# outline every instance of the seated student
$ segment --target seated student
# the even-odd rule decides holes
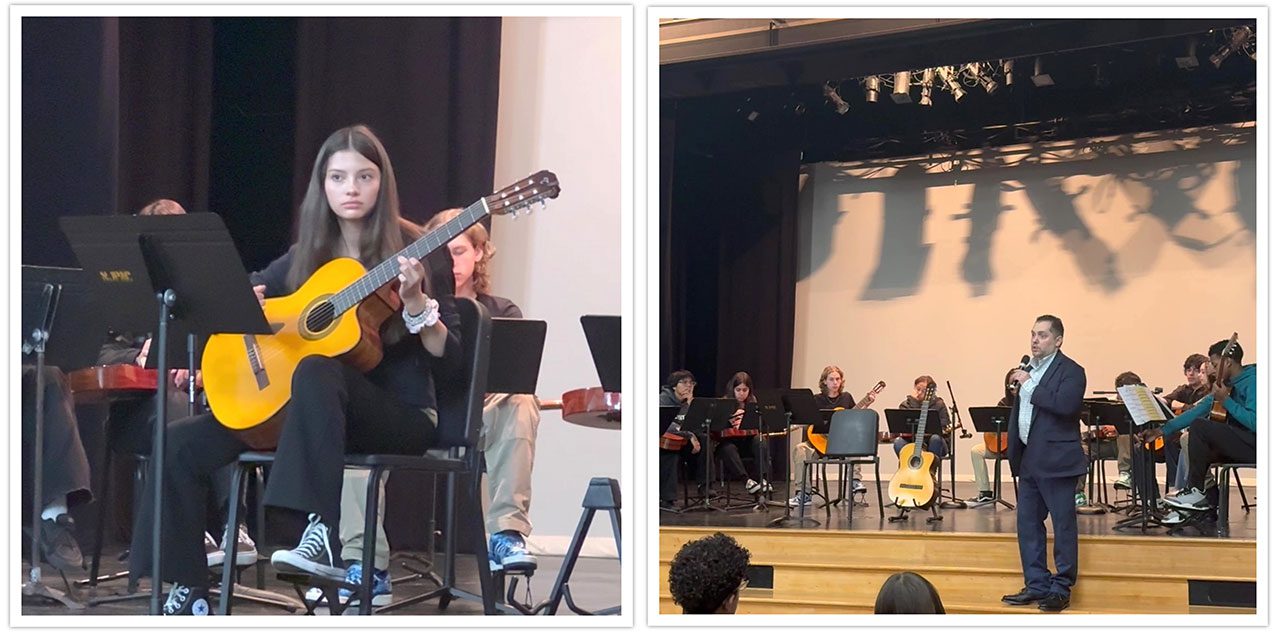
[[[659,456],[659,474],[660,482],[659,495],[660,509],[673,509],[677,494],[678,468],[682,465],[692,463],[700,494],[705,494],[704,472],[706,468],[705,458],[701,453],[702,446],[706,443],[706,438],[702,434],[683,427],[678,417],[676,430],[686,441],[679,451],[661,450]],[[660,391],[659,405],[679,407],[678,416],[682,417],[687,411],[693,397],[693,390],[696,384],[693,374],[686,370],[677,370],[670,375]]]
[[[678,551],[671,563],[668,580],[670,591],[674,602],[681,606],[684,614],[734,614],[737,609],[740,592],[747,586],[747,570],[750,559],[750,552],[738,544],[734,537],[718,532],[712,535],[688,542]]]
[[[1102,438],[1095,440],[1090,433],[1082,433],[1081,444],[1086,454],[1093,454],[1095,459],[1115,457],[1121,477],[1114,483],[1115,487],[1129,489],[1131,485],[1132,439],[1131,434],[1117,435],[1115,426],[1101,426],[1099,430]],[[1134,372],[1126,371],[1115,377],[1114,384],[1117,389],[1123,386],[1143,384],[1142,379]],[[1076,487],[1075,502],[1078,507],[1088,503],[1085,491],[1088,473],[1079,477]]]
[[[70,391],[64,374],[58,367],[44,366],[44,393],[36,393],[37,368],[31,365],[23,365],[21,375],[22,405],[21,452],[22,465],[21,498],[23,511],[19,521],[27,533],[35,506],[41,507],[41,548],[43,558],[53,567],[63,572],[77,570],[83,566],[82,552],[74,537],[74,523],[68,512],[71,508],[87,503],[93,498],[90,488],[90,468],[80,436]],[[35,478],[34,474],[36,417],[35,408],[37,396],[43,397],[44,416],[42,443],[42,469],[40,498],[34,498]],[[23,554],[29,553],[30,543],[24,543]]]
[[[1218,492],[1214,480],[1208,477],[1209,464],[1217,462],[1254,463],[1257,457],[1256,364],[1242,365],[1243,349],[1238,343],[1227,351],[1228,341],[1224,340],[1213,345],[1209,350],[1210,363],[1223,365],[1211,397],[1206,397],[1158,429],[1144,430],[1143,438],[1152,437],[1162,431],[1167,441],[1179,431],[1189,429],[1186,457],[1188,461],[1188,487],[1166,497],[1165,503],[1175,509],[1162,523],[1173,526],[1198,518],[1212,519],[1218,500]],[[1212,421],[1208,415],[1215,402],[1220,402],[1226,412],[1226,422]]]
[[[820,410],[853,409],[857,404],[850,393],[844,390],[844,375],[842,369],[833,365],[824,368],[819,378],[819,391],[815,396],[815,403]],[[813,458],[817,451],[807,440],[800,440],[792,447],[791,462],[793,485],[796,494],[787,502],[792,506],[809,505],[813,502],[811,490],[806,490],[803,479],[803,462]],[[851,469],[851,478],[854,492],[865,491],[865,487],[861,481],[861,467],[855,464]],[[876,394],[868,393],[870,401],[874,402]]]
[[[920,375],[914,382],[914,393],[910,395],[900,404],[899,408],[919,411],[922,407],[926,389],[930,386],[936,387],[936,382],[929,375]],[[926,449],[934,454],[940,459],[945,458],[949,453],[947,442],[943,436],[935,434],[928,437]],[[938,411],[941,426],[945,429],[950,425],[949,414],[944,401],[939,397],[935,396],[929,404],[929,408]],[[914,440],[914,435],[905,433],[894,439],[893,444],[895,455],[899,454],[904,446]]]
[[[1164,396],[1165,400],[1175,414],[1180,414],[1211,392],[1215,377],[1212,373],[1208,357],[1202,354],[1196,353],[1187,357],[1183,364],[1183,372],[1187,382]],[[1173,440],[1167,442],[1165,450],[1166,458],[1166,480],[1172,480],[1171,486],[1175,490],[1180,490],[1186,487],[1186,479],[1188,468],[1187,460],[1182,457],[1188,439],[1187,432],[1184,430],[1177,433]]]
[[[966,507],[979,507],[993,503],[995,499],[985,461],[997,459],[997,454],[988,449],[985,440],[976,443],[971,449],[971,459],[978,491],[976,496],[965,501]],[[1012,379],[1012,375],[1019,369],[1015,366],[1006,373],[1003,384],[1004,396],[996,405],[1006,407],[1012,406],[1017,393],[1017,384]]]
[[[915,572],[901,572],[889,577],[883,585],[876,599],[874,610],[874,614],[946,614],[937,589],[925,578]]]
[[[729,438],[723,437],[717,440],[714,454],[724,462],[727,474],[745,480],[746,491],[751,494],[758,494],[772,491],[772,487],[767,478],[767,452],[761,457],[761,438],[759,434]],[[739,406],[730,419],[730,427],[735,430],[739,428],[744,418],[746,404],[756,402],[752,380],[749,374],[738,371],[727,384],[725,398],[734,398]],[[741,458],[742,451],[752,455],[756,458],[756,466],[759,482],[749,476]]]

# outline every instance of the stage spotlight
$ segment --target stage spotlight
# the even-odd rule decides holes
[[[892,95],[892,99],[899,104],[907,104],[912,102],[912,98],[910,92],[910,85],[911,73],[908,71],[901,71],[894,74],[894,86]]]
[[[952,67],[940,67],[938,71],[943,81],[945,82],[952,93],[955,100],[958,102],[967,94],[959,80],[957,71]]]
[[[1046,87],[1054,85],[1054,81],[1050,75],[1043,70],[1041,57],[1036,57],[1034,61],[1033,72],[1031,79],[1034,85],[1038,87]]]
[[[932,92],[935,80],[935,70],[931,68],[923,71],[923,76],[921,92],[921,97],[919,104],[922,106],[928,107],[932,105]]]
[[[1178,67],[1185,70],[1192,70],[1198,67],[1197,46],[1198,43],[1196,37],[1193,36],[1188,38],[1187,45],[1187,50],[1184,56],[1175,57],[1175,61]]]
[[[834,107],[836,112],[841,115],[845,114],[849,111],[850,107],[848,103],[844,101],[837,91],[837,86],[831,82],[826,82],[823,88],[824,96],[831,102]]]
[[[1005,60],[1002,64],[1002,68],[1004,75],[1006,86],[1012,86],[1014,83],[1014,62],[1011,58],[1010,60]]]
[[[984,72],[981,63],[974,62],[967,65],[966,68],[970,73],[979,83],[988,94],[992,93],[997,89],[998,85],[994,78]]]
[[[867,102],[874,103],[878,101],[878,96],[880,88],[880,77],[874,75],[864,78],[865,92],[865,97]]]

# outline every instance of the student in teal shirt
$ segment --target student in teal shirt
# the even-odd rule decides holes
[[[1189,466],[1188,487],[1164,499],[1171,507],[1186,511],[1205,511],[1217,505],[1217,489],[1210,489],[1212,481],[1205,481],[1211,463],[1256,463],[1256,364],[1242,365],[1243,349],[1238,343],[1228,346],[1229,341],[1223,340],[1213,345],[1209,350],[1211,364],[1223,363],[1217,386],[1212,390],[1212,397],[1208,396],[1164,425],[1161,430],[1167,439],[1185,428],[1189,428],[1187,459]],[[1215,422],[1208,418],[1214,401],[1221,401],[1227,414],[1227,422]],[[1143,434],[1155,434],[1153,430]]]

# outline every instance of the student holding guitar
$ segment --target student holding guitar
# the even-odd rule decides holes
[[[298,217],[298,240],[287,253],[251,278],[260,297],[268,297],[263,310],[277,331],[271,336],[216,335],[208,341],[202,366],[212,413],[180,420],[170,427],[166,455],[162,580],[173,582],[164,614],[206,613],[208,573],[200,546],[205,515],[205,493],[213,473],[250,448],[276,448],[276,455],[264,503],[289,510],[306,525],[296,548],[275,552],[271,563],[279,570],[343,579],[338,533],[345,452],[421,454],[436,442],[435,372],[451,376],[460,370],[459,316],[451,300],[432,300],[422,257],[489,213],[505,212],[558,193],[552,174],[537,174],[534,179],[469,206],[465,218],[410,243],[400,212],[395,173],[383,145],[367,127],[358,125],[333,132],[319,149]],[[153,489],[146,493],[130,562],[134,575],[149,573]]]
[[[876,396],[884,386],[883,381],[866,394],[861,401],[855,403],[851,393],[844,390],[844,373],[839,367],[832,365],[824,368],[819,379],[819,391],[815,396],[815,403],[820,410],[835,410],[865,408],[874,402]],[[803,473],[803,463],[819,453],[826,454],[826,435],[814,433],[811,427],[806,429],[806,440],[796,442],[791,452],[791,466],[795,495],[787,501],[793,507],[812,504],[811,492],[806,489],[806,482],[801,480]],[[851,469],[853,492],[866,491],[861,481],[861,465],[854,465]]]
[[[683,417],[692,401],[696,380],[690,371],[681,369],[671,373],[660,391],[659,406],[679,407],[677,420],[673,422],[674,428],[666,429],[664,436],[666,446],[659,452],[659,500],[660,508],[669,510],[674,509],[677,493],[678,469],[682,463],[692,463],[695,471],[694,479],[698,481],[699,495],[706,494],[704,479],[705,460],[701,454],[702,447],[706,444],[706,437],[701,433],[683,427]]]
[[[1183,372],[1187,382],[1163,396],[1175,414],[1181,414],[1211,392],[1215,379],[1208,357],[1198,352],[1187,357],[1183,364]],[[1189,436],[1185,429],[1174,434],[1166,445],[1166,480],[1173,480],[1172,487],[1175,491],[1186,487],[1188,463],[1184,456]]]
[[[1017,593],[1004,596],[1002,602],[1012,605],[1027,605],[1038,602],[1040,611],[1059,612],[1069,606],[1071,589],[1078,575],[1078,540],[1077,517],[1073,498],[1076,479],[1087,471],[1087,460],[1079,441],[1079,417],[1086,385],[1085,371],[1080,365],[1060,351],[1064,334],[1063,322],[1057,316],[1045,315],[1036,318],[1031,331],[1031,357],[1025,366],[1012,374],[1011,379],[1020,386],[1010,415],[1009,452],[1011,471],[1020,481],[1016,508],[1018,540],[1025,586]],[[1055,575],[1048,571],[1045,518],[1052,516],[1055,539],[1054,549]]]
[[[1150,440],[1162,433],[1167,439],[1184,429],[1190,430],[1185,457],[1188,461],[1187,487],[1165,498],[1166,503],[1179,511],[1175,520],[1166,519],[1165,524],[1177,525],[1190,518],[1181,512],[1210,512],[1216,506],[1218,491],[1207,477],[1210,464],[1215,462],[1256,463],[1256,403],[1257,399],[1256,364],[1242,365],[1243,351],[1234,334],[1229,340],[1222,340],[1211,346],[1208,354],[1210,362],[1215,365],[1218,382],[1204,398],[1159,428],[1143,430],[1144,440]]]
[[[772,487],[767,478],[767,453],[761,458],[759,431],[740,427],[744,417],[746,404],[756,402],[751,376],[745,372],[738,372],[731,378],[726,387],[726,398],[734,398],[738,404],[737,409],[730,419],[730,427],[719,434],[714,454],[725,464],[727,474],[745,480],[746,491],[752,495],[772,491]],[[741,451],[746,451],[755,456],[758,481],[749,476],[741,458]]]

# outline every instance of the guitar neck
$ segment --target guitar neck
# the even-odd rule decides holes
[[[412,243],[391,257],[371,269],[354,282],[333,296],[330,300],[340,314],[358,304],[375,291],[397,277],[399,273],[398,257],[422,259],[430,253],[460,235],[470,227],[483,219],[489,212],[484,199],[482,198],[464,209],[461,213]]]

